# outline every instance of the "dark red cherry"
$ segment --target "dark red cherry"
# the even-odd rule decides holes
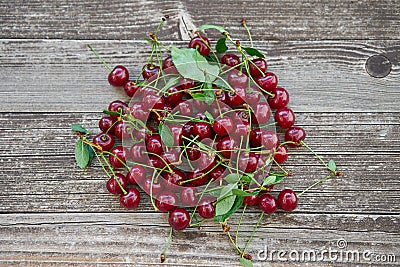
[[[108,116],[103,116],[99,121],[99,128],[102,132],[113,133],[115,128],[115,124],[117,120],[116,117]]]
[[[245,196],[243,200],[243,204],[244,203],[250,206],[255,206],[258,202],[258,197],[259,199],[258,195],[254,195],[252,196]]]
[[[236,107],[241,105],[245,102],[246,96],[246,92],[244,88],[239,87],[235,87],[233,92],[231,91],[226,93],[226,104],[227,104],[231,107]]]
[[[115,112],[122,113],[122,115],[126,114],[126,109],[127,111],[128,106],[127,104],[119,100],[115,100],[109,104],[108,110],[112,112]],[[115,117],[114,115],[113,117]]]
[[[185,90],[190,89],[194,87],[196,83],[194,80],[186,78],[182,78],[179,82],[179,86],[178,86],[180,90]]]
[[[163,144],[160,135],[154,135],[150,137],[149,137],[147,141],[146,142],[146,147],[148,152],[160,155],[163,150]]]
[[[233,135],[236,139],[240,141],[240,138],[243,137],[243,140],[247,140],[248,134],[250,130],[250,124],[240,123],[235,125],[235,130]]]
[[[193,114],[193,108],[190,102],[188,101],[183,100],[179,102],[178,102],[176,106],[176,110],[180,112],[178,113],[184,116],[192,116]]]
[[[252,113],[252,122],[256,124],[260,124],[261,125],[266,123],[269,121],[271,113],[270,107],[269,107],[268,103],[264,102],[260,102],[253,106],[254,113]]]
[[[182,130],[182,135],[188,138],[192,135],[193,131],[193,128],[195,124],[194,122],[188,122],[184,124]]]
[[[158,195],[156,201],[155,199],[155,204],[159,211],[162,212],[166,212],[174,210],[178,204],[178,199],[176,195],[174,193],[170,192],[164,192],[166,191],[162,192]]]
[[[132,97],[139,91],[140,91],[142,87],[141,86],[137,86],[135,82],[131,80],[126,83],[125,82],[124,88],[124,92],[125,92],[127,96]]]
[[[228,74],[228,79],[227,77],[229,84],[233,87],[237,87],[246,88],[248,85],[248,76],[239,70],[233,69]]]
[[[282,128],[289,128],[294,125],[295,121],[295,116],[293,111],[292,110],[292,109],[285,107],[283,107],[276,110],[275,115],[275,121],[278,123],[276,124]]]
[[[213,129],[215,133],[216,134],[220,136],[225,136],[232,132],[234,129],[234,125],[233,121],[230,117],[226,116],[224,116],[215,120],[213,124]]]
[[[195,187],[204,185],[208,182],[209,178],[208,174],[206,174],[202,171],[193,171],[195,172],[188,173],[187,176],[187,180],[193,180],[188,183],[191,186],[195,186]]]
[[[175,230],[182,230],[188,227],[190,222],[190,214],[185,209],[181,208],[177,208],[169,213],[168,221],[171,227]]]
[[[145,178],[146,174],[145,168],[139,165],[133,165],[128,173],[126,177],[128,182],[133,185],[141,184]]]
[[[271,91],[276,87],[278,83],[278,79],[276,75],[274,73],[270,72],[266,72],[264,76],[257,77],[255,80],[259,86],[265,90],[270,92]]]
[[[191,207],[196,206],[199,200],[197,189],[193,187],[183,187],[181,191],[180,192],[180,197],[182,205],[186,206],[187,207]]]
[[[147,162],[148,158],[146,146],[144,142],[140,142],[138,143],[133,145],[130,149],[130,155],[133,161],[139,163],[143,163]]]
[[[133,128],[132,132],[134,136],[138,141],[142,140],[146,140],[155,133],[156,133],[156,130],[152,127],[148,125],[146,125],[146,128],[134,129]]]
[[[285,89],[280,87],[276,87],[270,91],[274,96],[274,97],[269,96],[267,100],[269,104],[269,105],[272,109],[276,109],[287,106],[289,102],[289,93]]]
[[[119,199],[121,206],[122,206],[128,209],[133,209],[137,208],[140,202],[140,192],[135,188],[128,188],[127,190],[127,194],[121,194],[120,198]]]
[[[260,137],[261,141],[261,145],[267,150],[271,150],[277,147],[280,142],[279,137],[275,132],[268,130],[262,129]]]
[[[231,137],[227,136],[223,138],[222,138],[220,142],[218,143],[217,148],[218,152],[224,157],[226,158],[230,158],[235,149],[236,145],[236,142]]]
[[[196,144],[192,144],[186,149],[186,153],[189,160],[194,161],[198,160],[200,158],[201,154],[201,153],[198,146]],[[184,154],[185,156],[185,153]]]
[[[239,64],[240,64],[240,59],[237,55],[229,53],[223,55],[220,60],[221,63],[226,65],[230,67],[233,67]]]
[[[260,196],[258,200],[258,204],[259,208],[268,214],[272,214],[273,213],[277,210],[278,206],[278,202],[276,199],[276,198],[269,194],[264,194]]]
[[[255,171],[257,167],[258,159],[255,153],[253,152],[251,152],[247,155],[240,154],[240,156],[238,160],[238,169],[248,173],[251,173]]]
[[[202,151],[197,163],[198,164],[197,167],[198,169],[204,172],[208,172],[210,170],[214,167],[216,163],[216,158],[215,160],[216,155],[212,153],[207,153]]]
[[[161,153],[161,156],[167,163],[172,168],[175,166],[173,165],[179,162],[180,154],[180,149],[178,148],[174,148],[172,149],[167,150],[169,151],[165,151]]]
[[[285,162],[288,157],[288,150],[285,145],[279,145],[275,151],[274,156],[274,160],[279,164],[283,164]]]
[[[164,176],[164,184],[165,188],[171,191],[174,191],[178,188],[175,186],[180,186],[179,182],[186,180],[186,176],[185,175],[182,171],[178,170],[175,170],[171,173],[165,173]]]
[[[199,136],[198,140],[201,140],[206,138],[210,138],[212,134],[212,130],[210,124],[203,122],[199,122],[195,123],[192,130],[192,134],[195,136]]]
[[[120,65],[116,65],[113,70],[109,73],[108,77],[108,81],[110,85],[115,86],[117,87],[122,86],[129,80],[129,73],[127,69],[124,66]]]
[[[104,151],[108,151],[113,147],[115,142],[114,137],[110,134],[101,133],[94,136],[93,141],[94,144],[99,145],[102,149]]]
[[[249,71],[253,78],[256,78],[262,76],[266,73],[267,69],[267,65],[266,61],[262,58],[256,58],[256,59],[249,61]]]
[[[164,105],[164,98],[156,94],[145,94],[143,97],[143,103],[146,105],[144,106],[147,110],[151,109],[155,109],[159,110],[163,109]]]
[[[208,38],[201,36],[196,36],[192,38],[189,43],[189,48],[193,48],[198,50],[198,51],[201,55],[206,56],[210,53],[210,43],[208,39]]]
[[[147,121],[148,118],[150,114],[149,110],[146,108],[144,103],[142,102],[136,102],[132,105],[130,114],[136,119],[138,119],[144,122]]]
[[[170,74],[178,74],[178,72],[175,65],[174,64],[172,60],[172,58],[169,54],[169,56],[165,58],[162,62],[162,69],[165,73]]]
[[[224,167],[220,165],[216,167],[211,171],[210,170],[209,177],[215,180],[217,180],[223,178],[223,174],[225,173],[225,167]]]
[[[212,200],[204,199],[205,200],[201,200],[198,207],[197,206],[197,211],[200,216],[205,219],[209,219],[214,217],[215,213],[215,208],[213,204],[212,205]]]
[[[164,162],[164,160],[159,157],[154,155],[150,155],[148,158],[148,160],[147,165],[158,169],[162,169],[166,166],[166,162]]]
[[[132,130],[130,124],[126,122],[120,121],[115,124],[115,128],[114,133],[116,137],[117,138],[121,140],[127,138],[131,138]]]
[[[147,80],[151,78],[154,75],[158,75],[159,71],[160,71],[160,67],[150,63],[145,65],[144,65],[142,69],[142,74],[143,78]]]
[[[126,149],[122,146],[116,146],[109,152],[113,153],[109,155],[109,159],[110,165],[116,168],[120,168],[124,167],[124,163],[126,162],[127,154],[127,153]]]
[[[127,187],[127,183],[126,178],[123,174],[119,173],[116,173],[114,177],[113,175],[107,182],[106,187],[108,191],[112,194],[119,195],[123,193],[121,186],[125,191]]]
[[[286,211],[290,211],[294,210],[297,206],[298,202],[298,199],[296,194],[293,190],[289,189],[285,189],[281,191],[278,196],[278,204],[281,209]]]
[[[166,101],[173,105],[175,105],[181,101],[182,99],[182,93],[177,87],[173,86],[166,91],[165,97]]]
[[[304,129],[300,127],[294,126],[286,130],[285,135],[285,141],[288,142],[295,142],[293,143],[295,144],[291,143],[286,144],[290,147],[302,146],[301,145],[301,141],[303,141],[305,139],[306,135],[306,133]]]
[[[149,195],[156,196],[162,191],[162,186],[160,182],[158,181],[154,181],[152,176],[148,176],[144,181],[142,187],[145,192]],[[153,179],[153,183],[152,181]]]
[[[247,91],[246,96],[246,103],[252,106],[258,104],[256,103],[260,102],[261,97],[262,93],[257,89],[255,88],[251,88]]]

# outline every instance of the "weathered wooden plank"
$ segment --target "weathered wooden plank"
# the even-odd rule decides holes
[[[7,263],[34,265],[39,263],[48,266],[65,263],[74,264],[96,264],[101,266],[109,264],[158,264],[159,255],[165,244],[168,233],[165,214],[155,214],[131,212],[127,213],[46,214],[14,214],[0,215],[0,264]],[[299,251],[310,250],[319,251],[330,248],[338,251],[337,240],[342,239],[347,241],[346,250],[369,251],[382,255],[393,254],[399,256],[399,235],[397,229],[399,217],[394,215],[389,216],[355,215],[338,214],[332,215],[286,214],[276,214],[264,218],[249,248],[249,253],[253,255],[257,266],[263,266],[268,262],[257,258],[258,251],[265,250]],[[229,245],[227,236],[223,234],[220,225],[206,221],[201,232],[196,229],[188,229],[183,232],[175,232],[168,252],[166,265],[181,266],[238,266],[233,248]],[[257,214],[248,214],[239,231],[240,246],[244,244],[258,216]],[[234,234],[238,220],[238,215],[230,221],[232,232]],[[282,263],[274,259],[272,266],[281,266]],[[296,266],[299,262],[290,262],[288,266]],[[361,260],[355,264],[365,262]]]
[[[276,1],[272,2],[249,0],[232,2],[227,0],[195,2],[191,1],[133,1],[129,2],[117,1],[110,2],[85,0],[78,3],[70,4],[59,0],[50,2],[36,1],[3,1],[0,5],[0,22],[2,26],[0,38],[21,38],[102,39],[141,39],[155,29],[162,16],[169,14],[170,18],[164,26],[162,36],[166,39],[178,40],[179,36],[177,32],[179,17],[184,15],[198,26],[205,23],[223,25],[240,38],[246,38],[245,32],[240,25],[241,20],[245,15],[252,30],[255,39],[261,40],[336,39],[399,39],[399,26],[400,6],[398,1],[392,0],[379,1],[375,0],[349,1],[299,1]]]
[[[255,45],[268,53],[269,68],[279,76],[280,85],[288,89],[291,94],[291,106],[297,111],[309,112],[314,111],[331,111],[367,112],[374,111],[391,112],[400,111],[399,69],[400,49],[397,41],[378,41],[348,42],[326,41],[320,42],[298,41],[286,42],[259,42]],[[3,100],[0,111],[17,112],[72,112],[83,111],[100,112],[110,102],[115,99],[126,99],[122,91],[109,86],[106,79],[107,71],[85,46],[86,41],[42,40],[1,40],[0,45],[0,96]],[[110,64],[125,64],[131,71],[133,76],[137,75],[150,52],[149,44],[138,41],[92,41],[94,46]],[[387,77],[380,79],[370,77],[365,70],[365,62],[371,55],[385,53],[392,61],[392,71]],[[184,46],[182,42],[172,44]]]

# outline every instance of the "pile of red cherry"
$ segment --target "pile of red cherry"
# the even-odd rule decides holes
[[[223,225],[240,206],[257,206],[268,215],[280,208],[286,211],[293,211],[299,202],[296,193],[290,189],[281,190],[276,197],[271,194],[274,185],[290,175],[281,165],[288,157],[288,147],[304,146],[305,132],[301,127],[294,126],[295,116],[292,109],[288,108],[289,94],[287,90],[278,86],[278,77],[268,70],[264,55],[253,47],[245,47],[231,39],[230,35],[219,27],[207,25],[204,29],[213,28],[221,31],[223,36],[217,43],[215,52],[206,36],[198,33],[190,40],[187,48],[170,48],[167,57],[154,59],[153,55],[143,67],[139,79],[132,80],[126,67],[119,65],[110,70],[108,81],[111,86],[122,88],[130,99],[129,103],[118,100],[111,102],[99,122],[100,133],[89,140],[87,131],[79,124],[72,128],[81,134],[76,151],[78,165],[86,168],[94,154],[109,177],[106,187],[109,192],[119,196],[120,205],[131,210],[138,206],[141,198],[138,186],[150,196],[151,203],[156,210],[169,213],[168,220],[173,230],[182,230],[189,226],[200,226],[203,220],[212,218]],[[276,126],[286,130],[282,143],[276,131]],[[152,38],[153,50],[162,47],[153,33]],[[226,41],[231,41],[237,52],[227,52]],[[279,165],[281,172],[271,171],[271,164]],[[105,63],[97,53],[89,46],[92,51]],[[325,165],[332,171],[336,168]]]

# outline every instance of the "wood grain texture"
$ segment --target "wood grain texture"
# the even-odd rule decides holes
[[[256,40],[298,40],[345,39],[349,40],[360,39],[367,40],[376,39],[385,40],[390,39],[394,40],[399,39],[400,18],[400,3],[395,0],[328,1],[297,0],[273,1],[258,1],[254,0],[234,1],[225,0],[219,1],[90,1],[74,1],[70,3],[60,0],[46,2],[35,0],[33,1],[2,1],[0,5],[0,21],[1,27],[0,38],[77,39],[117,39],[136,40],[148,35],[149,31],[154,31],[162,16],[169,14],[170,18],[163,28],[164,39],[177,40],[179,36],[176,30],[180,15],[185,14],[198,26],[205,23],[218,24],[229,28],[232,33],[242,39],[246,38],[245,32],[240,25],[241,19],[245,16]]]
[[[259,42],[254,45],[266,52],[270,70],[279,76],[279,85],[285,87],[291,94],[291,106],[297,111],[312,111],[393,112],[400,111],[400,87],[398,82],[400,74],[400,44],[395,41],[363,42],[359,43],[330,41],[320,42]],[[107,81],[107,70],[85,46],[87,41],[41,40],[1,40],[0,45],[0,98],[5,99],[0,106],[1,112],[70,112],[89,111],[98,112],[107,107],[108,103],[117,98],[126,99],[123,92],[119,89],[110,87]],[[149,43],[137,41],[97,41],[91,43],[110,65],[125,64],[129,69],[135,79],[150,53]],[[382,79],[371,78],[365,70],[365,62],[372,54],[387,54],[393,63],[391,74]],[[185,46],[186,42],[174,43],[174,45]]]
[[[127,100],[120,88],[110,88],[107,81],[107,71],[85,45],[91,43],[110,65],[125,64],[135,78],[150,54],[151,46],[142,39],[155,29],[162,15],[170,15],[159,36],[167,45],[186,46],[187,42],[179,41],[178,23],[181,16],[198,26],[206,22],[225,26],[236,39],[247,40],[246,33],[240,25],[241,17],[246,16],[256,47],[266,52],[269,69],[279,76],[279,84],[290,91],[290,106],[295,110],[297,123],[307,130],[307,143],[326,159],[333,158],[345,176],[330,180],[301,197],[298,209],[290,213],[278,212],[263,219],[248,252],[254,257],[256,266],[400,266],[400,179],[400,36],[400,2],[395,0],[271,1],[244,0],[240,1],[60,1],[17,1],[0,2],[0,266],[239,266],[234,250],[219,224],[207,221],[202,231],[193,228],[182,232],[174,232],[166,263],[160,265],[159,256],[166,242],[169,230],[166,215],[154,212],[145,193],[138,209],[132,212],[121,208],[116,197],[105,190],[106,176],[95,161],[89,169],[81,170],[76,166],[73,155],[75,137],[70,130],[70,123],[81,123],[95,133],[101,113],[113,99]],[[329,249],[338,250],[337,243],[339,239],[347,240],[347,248],[340,251],[369,251],[376,255],[396,255],[395,262],[369,261],[333,262],[261,260],[256,258],[260,250],[304,251]],[[325,175],[324,168],[304,149],[295,149],[285,165],[294,175],[276,188],[291,187],[299,191]],[[390,75],[380,79],[372,78],[366,71],[366,60],[373,55],[385,55],[392,65]],[[241,247],[250,234],[259,214],[257,209],[249,207],[239,233]],[[240,215],[236,213],[229,222],[234,232]],[[205,33],[214,40],[220,35],[212,30]],[[281,137],[284,131],[277,129]]]

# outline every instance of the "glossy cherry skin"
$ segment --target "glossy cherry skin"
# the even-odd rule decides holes
[[[151,78],[152,76],[157,75],[158,75],[159,71],[160,71],[160,67],[156,65],[152,64],[149,63],[149,64],[144,65],[142,69],[142,74],[143,78],[147,80]]]
[[[258,204],[259,208],[268,214],[272,214],[273,213],[277,210],[278,206],[278,202],[276,199],[276,198],[269,194],[264,194],[260,196],[258,200]]]
[[[196,171],[187,174],[187,180],[193,180],[187,183],[187,184],[195,187],[204,185],[208,182],[209,178],[208,174],[206,174],[202,171]]]
[[[113,153],[109,155],[109,159],[110,165],[116,168],[120,168],[124,167],[124,164],[122,163],[125,163],[127,158],[127,153],[126,149],[122,146],[116,146],[109,152]]]
[[[124,88],[124,92],[125,92],[127,96],[132,97],[139,91],[140,91],[142,87],[141,86],[137,86],[135,82],[130,80],[126,84],[125,82]]]
[[[146,153],[147,151],[146,146],[143,141],[139,143],[135,144],[130,148],[130,155],[132,159],[134,162],[143,163],[147,162],[148,157]]]
[[[227,53],[222,56],[220,60],[221,63],[227,65],[229,67],[233,67],[239,64],[240,64],[240,59],[237,55],[229,53]]]
[[[198,208],[197,206],[197,211],[200,216],[205,219],[209,219],[214,217],[215,213],[215,208],[213,204],[212,205],[212,200],[205,199],[200,202]]]
[[[181,101],[182,101],[182,97],[183,95],[181,91],[175,86],[172,86],[166,91],[165,98],[166,101],[173,105],[175,105]]]
[[[238,169],[248,173],[251,173],[255,171],[257,167],[258,159],[255,153],[253,152],[251,152],[247,155],[240,154],[240,156],[238,160]]]
[[[214,133],[220,136],[225,136],[232,132],[234,129],[234,125],[233,121],[230,117],[226,116],[224,116],[215,120],[213,126]]]
[[[137,208],[140,202],[140,192],[135,188],[128,188],[127,190],[127,194],[121,194],[119,199],[120,205],[128,209],[133,209]]]
[[[170,149],[167,151],[163,151],[161,154],[161,158],[165,160],[165,161],[172,169],[177,163],[180,159],[180,149],[178,148],[172,148],[174,149]]]
[[[303,141],[306,137],[306,133],[304,129],[300,127],[294,126],[286,130],[285,135],[285,141],[288,142],[294,142],[294,144],[290,143],[286,144],[290,147],[302,146],[301,145],[301,141]]]
[[[295,121],[295,116],[293,111],[292,110],[292,109],[286,107],[282,107],[277,110],[276,109],[275,116],[274,116],[278,126],[279,126],[286,129],[289,128],[294,125]]]
[[[117,120],[116,117],[110,116],[103,116],[99,121],[99,128],[102,132],[113,133],[115,128],[115,124]]]
[[[172,60],[172,58],[169,54],[169,56],[165,58],[162,62],[162,68],[165,73],[170,74],[178,74],[178,71]]]
[[[235,125],[235,127],[233,137],[239,141],[241,141],[240,140],[242,136],[243,140],[247,140],[248,134],[250,130],[250,125],[248,124],[243,123],[239,123]]]
[[[247,204],[249,206],[255,206],[258,202],[258,197],[259,199],[258,195],[254,195],[252,196],[245,196],[243,200],[243,203]]]
[[[193,127],[192,132],[194,136],[199,136],[199,139],[197,140],[201,140],[206,138],[210,138],[212,134],[212,130],[210,124],[203,122],[196,122]]]
[[[271,109],[276,109],[288,106],[289,101],[289,94],[286,89],[280,87],[276,87],[270,91],[273,95],[274,93],[274,97],[269,96],[267,100]]]
[[[270,72],[266,72],[264,76],[257,77],[255,80],[260,87],[267,91],[271,92],[276,87],[278,83],[278,79],[276,75],[274,73]]]
[[[208,39],[208,38],[201,36],[196,36],[192,38],[189,43],[189,48],[193,48],[198,50],[198,51],[201,55],[206,56],[210,53],[210,43]]]
[[[278,204],[281,209],[286,211],[290,211],[294,210],[297,206],[298,202],[298,199],[296,194],[293,190],[289,189],[285,189],[281,191],[278,196]]]
[[[93,137],[93,143],[100,146],[101,147],[103,151],[109,151],[113,147],[115,142],[114,137],[110,134],[100,133]]]
[[[131,138],[132,129],[131,128],[130,124],[126,122],[120,121],[115,124],[115,126],[114,133],[115,137],[121,140],[125,138]]]
[[[148,118],[150,114],[149,110],[144,106],[146,106],[144,102],[136,102],[132,105],[130,114],[135,118],[140,120],[144,122],[147,121]]]
[[[225,171],[225,167],[224,167],[220,165],[216,167],[211,171],[210,170],[209,177],[215,180],[217,180],[223,178],[223,175]]]
[[[196,188],[192,187],[183,187],[181,191],[180,192],[180,198],[182,205],[186,206],[187,207],[192,207],[196,206],[199,200],[198,192]]]
[[[232,70],[228,73],[228,77],[227,79],[231,87],[238,87],[245,88],[248,86],[248,82],[249,80],[247,75],[242,72],[235,69],[233,70]]]
[[[277,147],[280,142],[279,137],[275,132],[268,130],[262,130],[260,137],[261,139],[261,145],[267,150],[271,150]]]
[[[142,188],[148,195],[157,196],[160,194],[163,188],[161,183],[158,181],[153,181],[153,184],[152,181],[152,176],[149,176],[143,181]]]
[[[274,160],[279,164],[282,164],[287,160],[288,156],[288,150],[286,146],[282,145],[275,150],[274,156]]]
[[[150,155],[148,158],[148,160],[147,165],[155,168],[162,169],[166,166],[166,163],[159,157],[154,155]]]
[[[271,113],[270,107],[269,107],[268,103],[264,102],[259,102],[254,106],[253,107],[254,113],[252,113],[252,122],[261,125],[266,123],[269,121]]]
[[[262,58],[257,58],[255,59],[250,61],[249,64],[249,71],[253,78],[256,78],[262,76],[266,73],[267,69],[267,65],[266,61]]]
[[[163,149],[163,144],[160,135],[154,135],[150,137],[149,137],[147,141],[146,142],[146,147],[148,152],[153,153],[159,155],[162,153]]]
[[[182,230],[188,227],[190,222],[190,215],[185,208],[176,208],[176,209],[170,212],[169,214],[168,221],[171,227],[175,230]]]
[[[179,182],[186,180],[186,176],[185,175],[182,171],[178,170],[175,170],[171,173],[165,173],[163,177],[164,177],[164,183],[163,183],[165,188],[171,191],[175,191],[177,190],[177,186],[180,186]]]
[[[262,94],[258,89],[252,88],[251,89],[247,91],[246,96],[246,103],[252,106],[258,104],[256,103],[260,102],[261,96]]]
[[[146,176],[146,173],[145,168],[139,165],[133,165],[128,173],[126,177],[128,182],[133,185],[141,184],[144,180]]]
[[[229,159],[234,151],[236,144],[235,140],[231,138],[228,136],[225,137],[220,140],[219,144],[218,142],[217,149],[222,156]]]
[[[236,107],[241,105],[244,103],[245,103],[246,96],[246,92],[244,88],[236,87],[234,88],[234,92],[227,92],[226,95],[226,104],[227,104],[231,107]]]
[[[108,81],[110,85],[118,87],[123,86],[129,79],[129,73],[127,69],[124,66],[120,65],[116,65],[113,70],[109,73],[108,77]]]
[[[126,178],[123,174],[119,173],[116,173],[115,176],[111,177],[107,182],[106,187],[108,191],[112,194],[119,195],[123,193],[123,192],[117,181],[118,180],[120,184],[125,191],[127,187],[127,182]]]
[[[112,101],[109,105],[108,110],[114,112],[122,113],[123,115],[126,114],[126,110],[128,106],[127,104],[119,100],[114,100],[116,101]],[[114,115],[113,117],[115,117]]]
[[[158,195],[156,201],[155,199],[155,204],[159,211],[162,212],[166,212],[174,210],[178,204],[178,199],[176,195],[174,193],[170,192],[164,192],[166,191],[162,192]]]

